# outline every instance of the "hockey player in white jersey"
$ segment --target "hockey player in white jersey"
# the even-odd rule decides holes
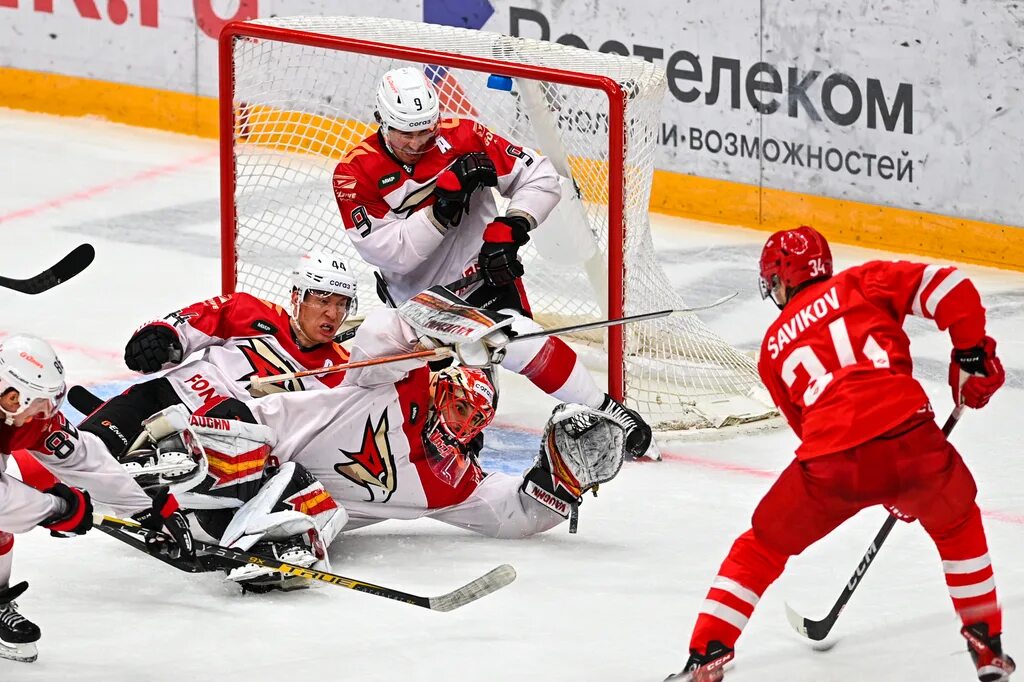
[[[66,536],[85,533],[92,527],[92,499],[111,507],[123,515],[129,515],[151,531],[164,531],[174,538],[174,544],[161,546],[154,535],[151,549],[176,554],[191,554],[192,542],[187,522],[179,512],[175,498],[162,489],[152,498],[110,457],[105,446],[95,435],[75,429],[59,410],[65,394],[64,368],[48,343],[32,336],[15,335],[0,341],[0,657],[23,661],[36,660],[40,628],[20,614],[14,600],[26,591],[28,583],[10,584],[15,533],[24,533],[38,526]],[[4,473],[8,457],[16,450],[25,450],[64,481],[40,491]]]
[[[536,464],[522,476],[483,472],[472,448],[473,439],[494,419],[494,390],[483,370],[455,366],[432,376],[422,359],[349,370],[341,386],[329,392],[272,395],[246,403],[259,423],[270,426],[278,437],[273,452],[279,460],[301,463],[348,513],[347,530],[387,519],[431,518],[495,538],[519,538],[548,530],[573,515],[585,491],[616,476],[624,457],[624,428],[602,412],[582,405],[560,405],[548,422]],[[419,345],[421,338],[393,309],[372,311],[358,330],[353,345],[352,360],[406,353]],[[491,351],[478,342],[472,352],[478,357]]]
[[[524,334],[542,330],[533,318],[521,276],[525,273],[517,253],[561,199],[559,177],[549,158],[502,138],[481,124],[461,118],[441,118],[437,93],[421,69],[406,67],[386,72],[377,89],[376,112],[380,130],[351,149],[334,170],[334,190],[346,233],[363,260],[379,268],[397,305],[430,286],[450,283],[478,272],[481,279],[456,292],[472,305],[515,315],[514,332]],[[627,409],[598,387],[573,350],[562,340],[552,337],[511,346],[500,365],[523,376],[560,401],[584,404],[603,411],[625,425],[627,453],[634,458],[645,454],[651,444],[651,429],[635,411]],[[499,216],[491,187],[510,200],[504,214]]]
[[[125,349],[125,364],[131,369],[145,373],[160,373],[156,378],[134,385],[123,394],[110,400],[81,423],[81,428],[100,437],[116,457],[122,457],[140,433],[142,420],[172,404],[184,404],[190,412],[220,416],[232,416],[216,406],[226,398],[250,398],[245,385],[252,376],[266,376],[345,362],[349,354],[335,341],[345,320],[357,307],[356,280],[339,257],[315,252],[301,257],[292,273],[290,310],[245,293],[220,296],[182,308],[162,319],[145,324],[132,336]],[[300,391],[334,387],[343,377],[328,375],[288,381],[268,387],[272,391]]]

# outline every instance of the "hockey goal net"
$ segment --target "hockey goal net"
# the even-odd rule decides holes
[[[523,251],[526,288],[538,322],[549,327],[685,306],[655,258],[647,215],[665,82],[662,70],[647,62],[550,43],[478,31],[388,19],[344,17],[290,17],[231,24],[222,34],[220,47],[223,244],[223,285],[225,292],[241,290],[284,304],[289,287],[287,274],[298,254],[315,249],[342,254],[359,278],[361,310],[377,304],[372,267],[362,262],[345,235],[332,190],[333,167],[349,150],[377,129],[373,117],[376,86],[384,71],[411,64],[422,68],[438,89],[443,116],[470,117],[511,140],[549,156],[566,179],[563,200]],[[753,360],[729,346],[691,313],[617,328],[579,338],[607,368],[609,389],[662,429],[716,426],[752,420],[769,414]]]

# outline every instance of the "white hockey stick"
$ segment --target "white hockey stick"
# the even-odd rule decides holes
[[[454,354],[454,350],[448,346],[435,349],[418,351],[313,369],[270,376],[250,378],[249,386],[255,389],[266,385],[303,377],[328,374],[363,367],[390,363],[419,358],[428,361],[450,357]],[[708,304],[698,306],[665,310],[628,316],[609,320],[604,320],[541,331],[514,337],[508,343],[515,343],[526,340],[581,331],[655,319],[678,313],[691,313],[714,308],[736,297],[739,292],[734,292]]]

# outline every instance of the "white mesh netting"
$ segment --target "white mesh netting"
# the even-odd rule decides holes
[[[301,44],[301,34],[322,34],[612,77],[627,91],[625,154],[609,154],[609,98],[600,90],[518,78],[510,91],[488,87],[489,72],[418,63],[438,87],[443,114],[476,119],[505,137],[550,156],[561,173],[571,175],[581,199],[564,201],[522,252],[527,290],[538,321],[548,327],[604,319],[608,276],[623,280],[625,314],[685,306],[656,261],[650,234],[648,208],[661,105],[665,87],[663,71],[645,61],[583,50],[558,44],[477,31],[387,19],[340,17],[291,17],[253,22],[295,31],[294,43],[248,36],[233,38],[233,91],[237,288],[283,304],[289,288],[287,273],[299,254],[316,248],[343,254],[359,276],[361,309],[377,304],[371,267],[362,262],[345,235],[332,190],[332,169],[348,150],[377,129],[373,122],[374,92],[383,72],[411,62]],[[662,428],[686,428],[733,423],[763,416],[767,409],[753,399],[761,389],[753,360],[734,350],[690,313],[626,327],[624,351],[626,401]],[[625,234],[623,272],[608,273],[608,163],[623,166]],[[605,334],[578,339],[600,349]]]

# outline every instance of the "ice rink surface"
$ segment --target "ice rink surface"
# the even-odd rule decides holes
[[[0,660],[0,680],[381,680],[571,680],[657,681],[682,667],[692,625],[709,584],[735,536],[746,530],[755,504],[791,457],[796,438],[780,428],[771,432],[663,442],[664,463],[631,464],[580,508],[579,534],[569,536],[566,525],[522,542],[485,539],[432,521],[390,522],[342,536],[331,549],[335,572],[425,595],[439,595],[504,562],[515,566],[520,576],[510,587],[454,613],[436,613],[330,586],[284,594],[245,597],[215,574],[188,576],[97,534],[60,542],[39,529],[16,540],[14,579],[31,581],[20,610],[43,628],[39,660],[31,665]],[[0,334],[31,333],[51,339],[68,368],[69,380],[110,394],[134,379],[121,360],[124,343],[138,324],[219,292],[218,166],[215,142],[84,119],[51,118],[0,109],[0,275],[21,278],[37,273],[82,241],[96,246],[97,261],[79,277],[36,298],[0,289]],[[740,640],[730,681],[976,680],[950,603],[937,554],[919,526],[898,525],[836,627],[837,646],[818,653],[792,632],[784,616],[784,600],[812,619],[824,616],[886,515],[872,508],[790,563],[786,574],[767,592]],[[1024,477],[1021,473],[1024,274],[964,265],[981,292],[1008,376],[1006,386],[985,410],[964,416],[952,437],[976,476],[1005,618],[1004,648],[1024,658]],[[743,350],[754,350],[776,310],[756,294],[756,261],[765,233],[652,216],[660,260],[686,301],[697,305],[738,289],[738,299],[702,316],[712,329]],[[527,467],[552,400],[505,374],[498,427],[489,436],[484,465],[516,473]],[[918,374],[943,419],[952,406],[945,380],[950,342],[926,321],[908,320]],[[835,248],[838,268],[892,255],[841,246]]]

